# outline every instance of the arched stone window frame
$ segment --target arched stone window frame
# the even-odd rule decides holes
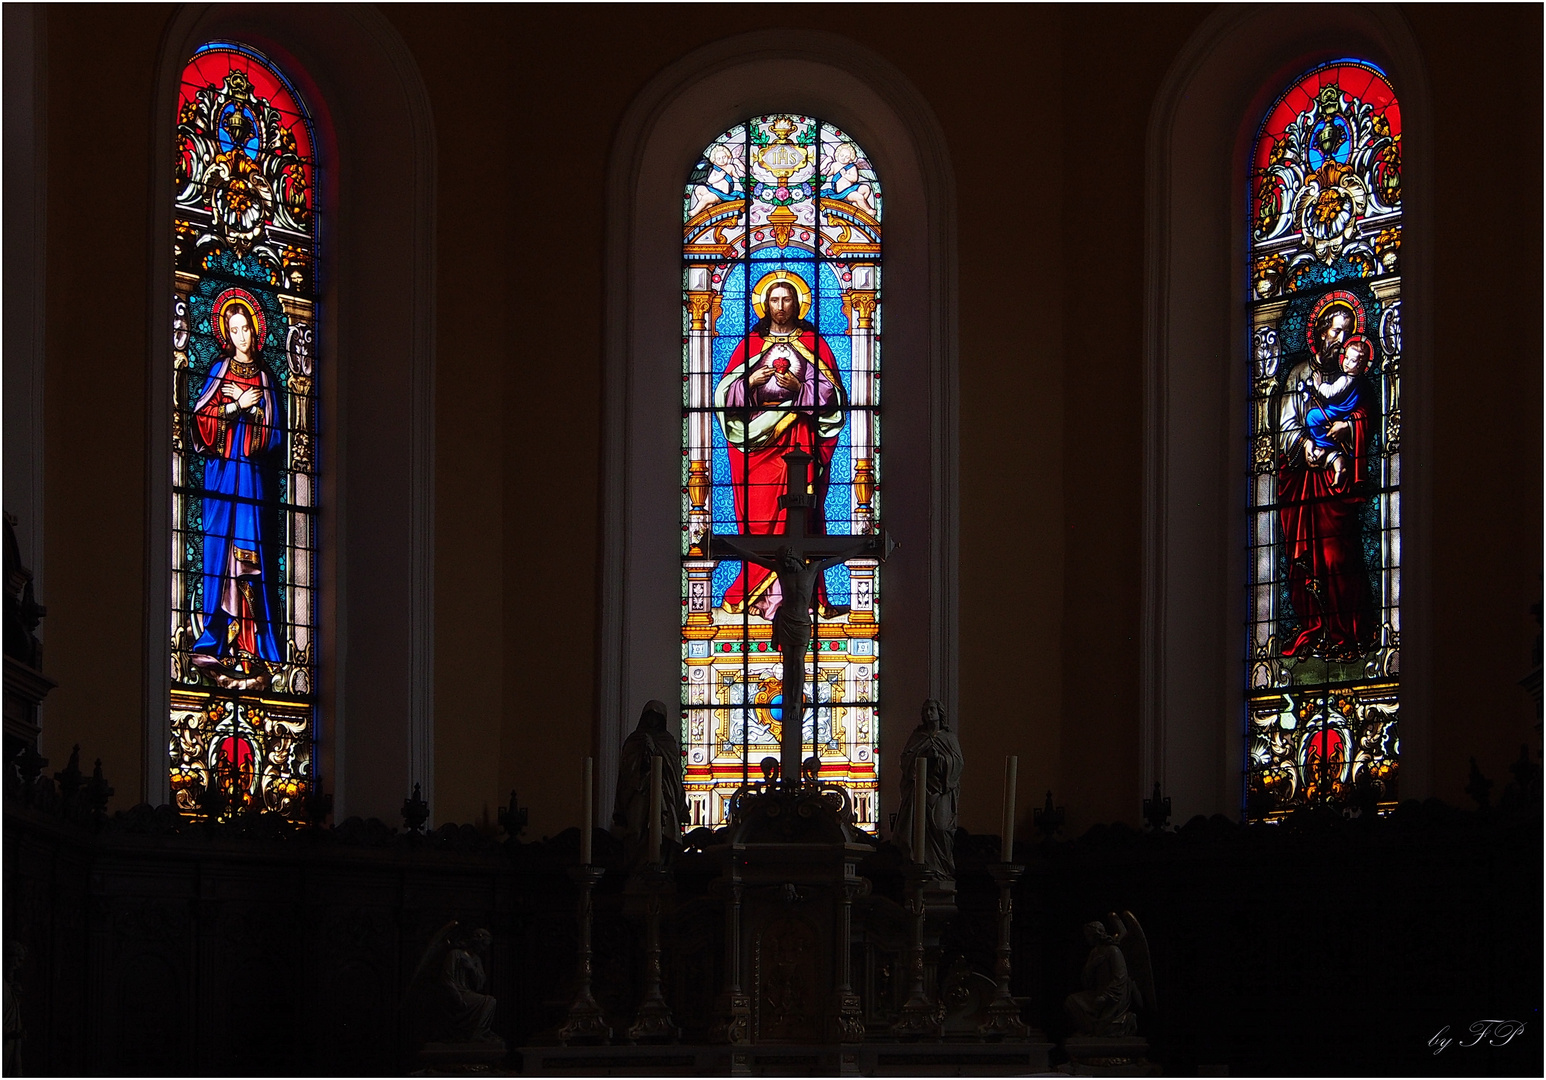
[[[1182,820],[1198,813],[1239,817],[1243,806],[1244,701],[1246,401],[1247,161],[1266,110],[1293,79],[1319,62],[1341,57],[1367,58],[1387,70],[1403,107],[1403,243],[1402,250],[1403,374],[1401,794],[1421,798],[1432,790],[1427,686],[1431,660],[1428,575],[1431,366],[1431,112],[1427,76],[1414,33],[1398,10],[1386,6],[1227,7],[1206,20],[1181,53],[1158,94],[1148,129],[1145,297],[1145,415],[1140,793],[1147,798],[1157,781]]]
[[[883,652],[880,746],[882,762],[898,753],[922,699],[934,696],[956,715],[957,561],[955,255],[954,183],[944,136],[927,102],[893,66],[853,41],[829,32],[777,30],[740,35],[699,48],[664,70],[634,99],[619,128],[609,163],[605,285],[602,612],[595,735],[600,776],[615,775],[620,745],[647,699],[679,700],[680,558],[681,199],[689,171],[715,136],[749,117],[783,110],[822,117],[852,135],[871,157],[886,192],[884,526],[902,545],[886,565],[881,587]],[[882,764],[882,808],[895,798]]]
[[[236,40],[261,50],[286,72],[312,112],[322,164],[318,318],[321,458],[318,706],[321,714],[316,774],[334,798],[334,818],[359,815],[391,820],[415,782],[433,809],[434,197],[435,142],[430,104],[409,51],[384,18],[370,6],[276,8],[193,4],[174,16],[163,39],[156,76],[149,311],[168,311],[172,285],[171,176],[178,79],[192,51],[209,40]],[[169,316],[150,319],[146,578],[144,799],[154,804],[167,802],[169,657],[171,325]]]

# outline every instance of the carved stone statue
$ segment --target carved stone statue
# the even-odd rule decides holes
[[[930,698],[923,704],[921,721],[910,737],[901,754],[901,800],[896,829],[896,842],[906,856],[922,864],[925,869],[945,878],[954,878],[953,840],[958,823],[959,787],[964,761],[959,742],[949,728],[941,703]],[[914,763],[921,757],[929,760],[925,772],[926,811],[923,851],[916,855],[913,850],[912,823],[914,819]]]
[[[486,964],[493,937],[487,929],[470,929],[453,920],[435,934],[427,946],[410,985],[404,1004],[416,1003],[429,1043],[452,1047],[469,1045],[503,1049],[505,1043],[491,1028],[498,1001],[486,992],[488,981]]]
[[[440,979],[446,1008],[447,1040],[456,1042],[501,1041],[491,1030],[497,1000],[484,992],[487,986],[485,960],[492,943],[492,936],[488,930],[480,928],[469,934],[464,933],[454,938],[443,959]]]
[[[1070,994],[1065,1000],[1066,1012],[1080,1034],[1099,1037],[1132,1036],[1137,1030],[1136,1009],[1154,1007],[1154,994],[1147,942],[1140,925],[1131,912],[1124,912],[1122,919],[1114,912],[1108,915],[1111,931],[1098,920],[1085,924],[1084,935],[1091,948],[1083,970],[1083,990]]]
[[[682,826],[687,814],[679,740],[669,729],[666,706],[660,700],[651,700],[645,705],[635,730],[627,738],[622,748],[613,818],[614,832],[623,841],[628,866],[635,866],[643,859],[649,836],[651,757],[662,758],[661,803],[663,858],[678,845]]]

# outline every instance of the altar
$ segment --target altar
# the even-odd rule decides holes
[[[1021,1018],[1025,1003],[1011,995],[1011,887],[1025,868],[1003,861],[988,868],[999,890],[996,955],[992,973],[960,964],[942,971],[941,936],[956,916],[953,843],[961,751],[932,700],[902,756],[907,777],[899,871],[905,886],[900,898],[878,897],[862,868],[881,856],[875,839],[858,825],[853,798],[843,785],[824,781],[814,738],[808,756],[800,724],[783,725],[779,757],[761,761],[762,779],[743,785],[729,801],[729,824],[715,832],[696,830],[690,851],[674,851],[683,796],[659,702],[648,705],[623,757],[642,781],[648,758],[648,802],[630,796],[639,786],[620,778],[617,822],[625,832],[624,885],[610,905],[629,925],[638,955],[632,1017],[611,1015],[602,1002],[615,987],[599,987],[593,943],[597,888],[607,871],[591,862],[590,820],[582,827],[581,864],[575,868],[578,956],[567,1020],[548,1038],[521,1051],[524,1072],[545,1075],[1005,1075],[1047,1071],[1051,1044]],[[895,545],[887,534],[814,535],[806,530],[810,454],[786,454],[788,489],[778,503],[788,511],[783,533],[714,536],[703,545],[718,557],[743,559],[775,572],[784,602],[771,621],[783,663],[784,700],[801,704],[815,584],[825,567],[859,556],[882,563]],[[699,973],[696,985],[685,985],[678,969],[674,995],[666,994],[668,957]],[[691,864],[713,876],[698,896],[678,888]],[[712,980],[713,994],[705,996],[702,975]]]

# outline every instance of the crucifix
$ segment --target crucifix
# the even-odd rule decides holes
[[[896,546],[888,534],[846,535],[809,535],[808,515],[816,500],[810,492],[809,469],[812,455],[796,449],[784,455],[788,491],[779,497],[779,506],[786,511],[784,533],[714,536],[708,550],[713,557],[743,559],[776,572],[782,599],[773,617],[773,638],[782,655],[782,687],[781,778],[790,787],[800,784],[803,743],[805,661],[813,630],[812,610],[816,582],[828,567],[862,556],[882,563]]]

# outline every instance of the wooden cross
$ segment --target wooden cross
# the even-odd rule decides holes
[[[882,563],[896,546],[888,534],[840,535],[809,535],[808,515],[816,500],[809,490],[810,454],[796,450],[784,455],[788,488],[778,503],[786,512],[784,533],[713,536],[709,548],[711,557],[743,559],[776,572],[782,595],[780,606],[773,616],[773,635],[783,656],[782,693],[781,778],[787,786],[800,784],[803,744],[805,655],[812,637],[812,612],[816,582],[828,567],[862,556]]]

